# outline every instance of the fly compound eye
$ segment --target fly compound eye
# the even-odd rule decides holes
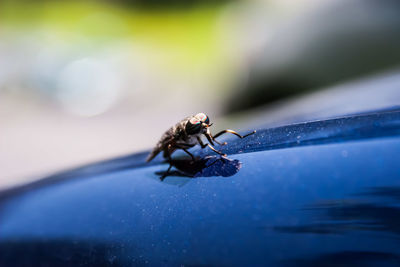
[[[204,123],[207,123],[205,124],[210,125],[210,121],[208,116],[206,116],[206,120],[205,118]]]
[[[201,122],[201,120],[196,116],[192,118],[189,120],[189,124],[190,123],[193,125],[200,124]]]
[[[189,134],[196,134],[200,133],[202,126],[202,122],[200,121],[195,117],[192,117],[187,123],[185,127],[185,131]]]
[[[195,118],[204,123],[208,125],[209,125],[209,118],[206,114],[202,113],[197,113],[199,114],[196,114]]]

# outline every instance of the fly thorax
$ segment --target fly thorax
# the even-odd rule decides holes
[[[197,137],[201,135],[199,134],[195,134],[193,135],[189,135],[184,139],[186,140],[181,140],[176,143],[180,144],[178,143],[182,144],[186,144],[195,145],[198,143]]]

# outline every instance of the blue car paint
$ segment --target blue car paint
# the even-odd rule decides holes
[[[62,266],[74,265],[159,266],[201,265],[238,266],[248,265],[255,266],[320,266],[328,262],[343,266],[397,266],[400,262],[399,241],[400,221],[400,111],[387,112],[299,124],[259,131],[247,140],[233,140],[224,150],[230,154],[229,159],[241,161],[241,167],[234,176],[226,177],[168,177],[161,182],[158,174],[168,167],[159,160],[147,166],[142,163],[145,154],[134,155],[52,176],[43,184],[37,184],[3,193],[0,226],[0,263],[9,266],[28,266],[26,262]],[[204,156],[209,151],[197,150],[195,155]],[[128,159],[136,158],[133,167]]]

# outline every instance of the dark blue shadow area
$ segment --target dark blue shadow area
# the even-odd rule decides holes
[[[363,251],[344,251],[342,252],[320,255],[316,257],[312,258],[304,259],[301,258],[297,259],[293,259],[281,262],[281,265],[289,267],[291,266],[306,267],[319,267],[324,266],[328,267],[332,266],[349,267],[362,267],[385,266],[400,266],[400,254],[379,252]]]
[[[20,267],[41,266],[55,266],[59,267],[70,266],[133,266],[146,266],[146,260],[134,259],[129,256],[136,248],[127,246],[117,243],[105,243],[95,240],[68,240],[64,239],[58,240],[47,240],[39,239],[37,240],[22,241],[16,240],[14,241],[10,240],[0,243],[0,266],[16,266]]]
[[[37,246],[42,253],[27,253],[25,257],[34,262],[58,266],[62,260],[79,258],[90,267],[99,263],[129,266],[143,265],[150,266],[210,265],[215,266],[266,266],[286,265],[319,266],[326,260],[340,266],[368,266],[368,262],[377,266],[397,266],[399,261],[398,250],[400,242],[397,224],[398,189],[400,185],[400,159],[397,155],[400,150],[400,136],[374,138],[320,145],[312,145],[234,155],[229,157],[242,163],[241,168],[235,175],[227,177],[216,176],[196,179],[177,177],[173,178],[185,183],[161,181],[156,173],[165,171],[167,164],[130,168],[105,173],[83,179],[73,179],[45,186],[17,195],[2,202],[0,226],[0,246],[11,242],[14,249],[0,250],[0,261],[3,265],[12,266],[13,259],[17,260],[22,250],[33,251]],[[63,254],[61,259],[48,256],[44,252],[53,252],[58,245]]]
[[[163,180],[169,176],[182,177],[192,178],[209,177],[228,177],[234,175],[239,171],[241,167],[241,163],[237,160],[233,159],[233,160],[226,157],[218,156],[206,156],[202,158],[199,158],[194,161],[190,159],[180,159],[172,160],[169,163],[177,170],[170,171],[166,171],[156,172],[156,174],[161,176],[160,179]]]
[[[319,218],[319,224],[288,226],[278,226],[274,228],[277,231],[292,233],[320,233],[331,234],[344,233],[350,231],[372,231],[387,232],[393,235],[400,235],[400,186],[394,186],[392,187],[384,187],[372,188],[369,192],[357,194],[360,196],[355,198],[328,200],[322,202],[309,205],[304,208],[305,211],[313,211],[312,215]]]

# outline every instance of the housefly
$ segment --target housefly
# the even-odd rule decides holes
[[[209,117],[203,113],[197,113],[199,114],[185,118],[172,127],[163,134],[160,140],[147,158],[147,162],[151,161],[155,157],[161,152],[163,152],[163,157],[168,159],[171,163],[171,155],[175,150],[180,149],[184,150],[195,162],[195,157],[187,150],[190,148],[198,144],[203,148],[209,147],[213,151],[219,155],[226,156],[225,154],[219,151],[214,148],[214,142],[220,145],[226,145],[226,142],[222,143],[216,140],[216,138],[226,133],[230,133],[235,135],[240,138],[244,138],[255,133],[255,131],[243,136],[232,130],[224,130],[213,136],[209,128],[213,125],[210,122]],[[201,138],[202,134],[206,137],[209,143],[204,144]]]

